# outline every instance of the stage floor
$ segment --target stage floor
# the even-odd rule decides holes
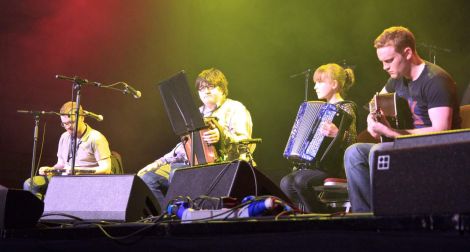
[[[103,249],[115,251],[154,251],[161,250],[220,251],[263,250],[278,251],[286,249],[304,250],[343,251],[409,251],[413,250],[442,251],[469,250],[470,246],[469,226],[470,218],[466,215],[430,216],[378,217],[368,214],[325,215],[304,214],[293,216],[271,217],[200,221],[191,223],[182,223],[178,221],[160,221],[156,223],[82,223],[75,225],[52,226],[39,223],[36,228],[3,230],[0,242],[0,251],[21,251],[25,250],[44,251],[102,251]]]

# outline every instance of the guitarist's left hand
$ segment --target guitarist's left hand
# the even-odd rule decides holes
[[[374,114],[370,113],[367,118],[367,130],[373,138],[378,139],[382,133],[378,132],[378,125],[376,124],[381,124],[377,121],[376,114]]]
[[[386,119],[382,120],[378,120],[374,114],[369,114],[367,120],[368,125],[367,129],[370,134],[375,138],[379,138],[377,137],[382,136],[392,137],[392,135],[391,135],[393,131],[389,123]]]

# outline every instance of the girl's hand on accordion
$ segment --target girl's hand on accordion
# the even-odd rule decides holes
[[[203,140],[209,144],[213,144],[218,142],[220,139],[220,133],[218,129],[216,128],[212,129],[211,129],[203,133],[202,138]]]
[[[336,137],[338,133],[339,130],[335,124],[331,122],[323,122],[321,126],[321,132],[324,136],[331,137]]]

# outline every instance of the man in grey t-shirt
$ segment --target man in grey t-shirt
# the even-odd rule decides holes
[[[86,174],[111,174],[111,155],[108,142],[104,135],[96,130],[92,129],[89,125],[84,122],[83,110],[80,105],[77,133],[76,156],[74,169],[75,175]],[[58,159],[56,164],[52,166],[44,166],[39,168],[39,176],[33,177],[33,185],[30,189],[30,178],[24,184],[24,189],[29,190],[42,199],[46,191],[49,180],[53,175],[67,175],[71,173],[72,159],[72,147],[71,143],[75,124],[75,117],[74,113],[76,108],[76,102],[67,102],[62,107],[60,111],[61,125],[67,130],[60,137],[57,154]]]

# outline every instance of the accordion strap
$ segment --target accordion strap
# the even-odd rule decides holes
[[[342,115],[340,121],[338,126],[337,124],[338,130],[338,134],[334,138],[329,144],[325,150],[325,151],[321,157],[321,158],[317,160],[321,163],[325,160],[325,158],[329,155],[331,151],[337,144],[341,144],[343,140],[343,136],[345,132],[349,127],[352,121],[352,116],[341,108],[342,105],[347,104],[351,104],[354,110],[355,113],[357,109],[357,108],[356,104],[354,102],[350,101],[342,101],[335,104],[339,112],[340,110]]]

